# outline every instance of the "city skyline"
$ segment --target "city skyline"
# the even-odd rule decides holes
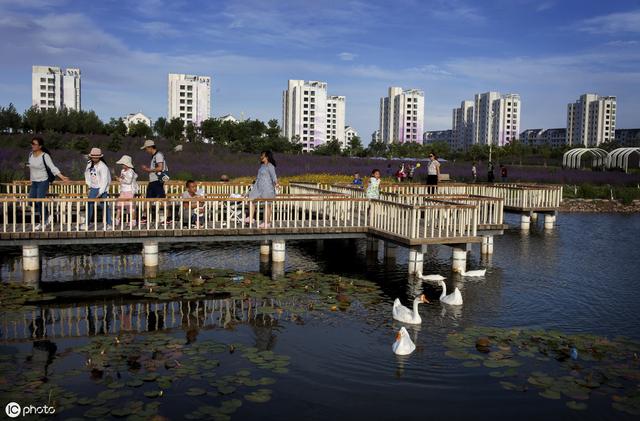
[[[82,69],[82,109],[93,109],[105,120],[138,109],[153,119],[166,115],[166,75],[171,72],[210,75],[217,81],[213,86],[211,115],[242,114],[249,118],[280,119],[282,82],[289,79],[324,80],[337,92],[349,98],[348,123],[360,133],[371,133],[378,128],[379,95],[391,86],[407,86],[425,91],[425,130],[451,129],[451,112],[469,92],[519,92],[524,109],[519,127],[563,127],[566,123],[566,104],[586,92],[616,96],[619,109],[616,127],[637,127],[640,104],[640,74],[635,70],[640,59],[640,7],[627,4],[586,4],[582,2],[491,1],[478,8],[475,3],[459,1],[401,2],[392,7],[412,9],[413,13],[385,20],[393,8],[382,2],[345,2],[335,6],[321,1],[312,11],[295,2],[224,2],[191,6],[154,0],[145,0],[132,5],[105,4],[97,7],[74,1],[29,0],[16,4],[0,0],[1,55],[13,58],[3,61],[0,102],[25,110],[30,104],[31,79],[29,69],[36,64]],[[526,33],[519,28],[525,18],[528,23]]]

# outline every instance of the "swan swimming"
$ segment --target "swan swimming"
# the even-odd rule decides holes
[[[443,281],[439,281],[439,283],[443,289],[443,290],[439,299],[443,303],[451,305],[462,305],[463,301],[462,296],[457,286],[452,293],[448,295],[446,293],[446,285]]]
[[[405,327],[401,327],[396,336],[396,339],[392,346],[393,352],[397,355],[409,355],[417,348],[413,342],[410,338],[408,333]]]
[[[418,305],[421,303],[429,303],[424,294],[422,294],[415,298],[413,302],[413,310],[403,306],[398,298],[394,301],[392,312],[393,316],[393,319],[406,323],[413,324],[420,324],[422,321],[418,311]]]

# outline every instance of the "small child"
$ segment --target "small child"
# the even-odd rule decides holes
[[[354,178],[352,182],[353,185],[357,187],[362,188],[363,186],[363,181],[358,172],[354,173]]]
[[[116,227],[120,226],[121,219],[128,215],[131,217],[129,225],[132,228],[136,226],[136,212],[132,200],[138,192],[139,188],[137,181],[138,176],[134,169],[134,166],[131,157],[127,155],[123,155],[123,157],[115,163],[123,166],[119,177],[120,185],[120,193],[118,201],[119,203],[117,216],[115,222]],[[125,214],[125,208],[127,209]]]
[[[371,174],[371,177],[368,184],[366,192],[366,197],[370,199],[379,199],[380,195],[380,181],[381,175],[379,169],[374,169]]]

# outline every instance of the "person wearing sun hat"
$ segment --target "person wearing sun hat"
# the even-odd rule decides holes
[[[98,198],[108,198],[108,191],[111,181],[111,176],[110,171],[104,160],[101,149],[93,147],[89,154],[89,160],[85,172],[85,181],[89,188],[89,193],[88,197],[91,199]],[[108,206],[103,201],[100,205],[103,210],[103,214],[106,214],[106,224],[105,229],[110,229],[112,221]],[[88,225],[92,223],[93,219],[94,205],[93,201],[88,204],[88,218],[83,229],[87,229]]]
[[[152,156],[150,167],[143,164],[142,169],[149,174],[149,183],[146,198],[162,198],[166,197],[164,186],[163,174],[168,170],[164,156],[161,152],[158,151],[154,141],[148,138],[140,149],[145,151]]]
[[[138,192],[139,188],[137,181],[138,176],[134,169],[134,166],[131,157],[127,155],[124,155],[115,163],[123,166],[119,176],[120,186],[120,195],[118,201],[119,205],[115,223],[116,228],[120,226],[121,216],[123,219],[126,215],[130,215],[130,220],[129,225],[132,229],[136,224],[136,212],[132,200]]]

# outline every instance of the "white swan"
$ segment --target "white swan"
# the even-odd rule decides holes
[[[443,289],[443,290],[439,299],[443,303],[451,305],[462,305],[463,303],[462,295],[457,287],[455,289],[452,294],[446,295],[446,285],[443,281],[439,281],[439,283]]]
[[[415,298],[413,302],[413,310],[403,306],[398,298],[394,301],[392,312],[394,319],[405,323],[414,324],[420,324],[422,321],[418,311],[418,304],[423,303],[429,303],[424,294],[422,294]]]
[[[444,276],[437,274],[423,275],[421,271],[417,271],[417,275],[420,279],[430,281],[441,281],[446,279]]]
[[[413,342],[410,338],[408,333],[405,327],[401,327],[396,336],[396,339],[392,346],[393,352],[397,355],[407,355],[412,353],[416,348],[415,344]]]
[[[464,269],[460,274],[464,277],[481,277],[485,276],[486,272],[486,269],[477,269],[479,270],[464,271]]]

